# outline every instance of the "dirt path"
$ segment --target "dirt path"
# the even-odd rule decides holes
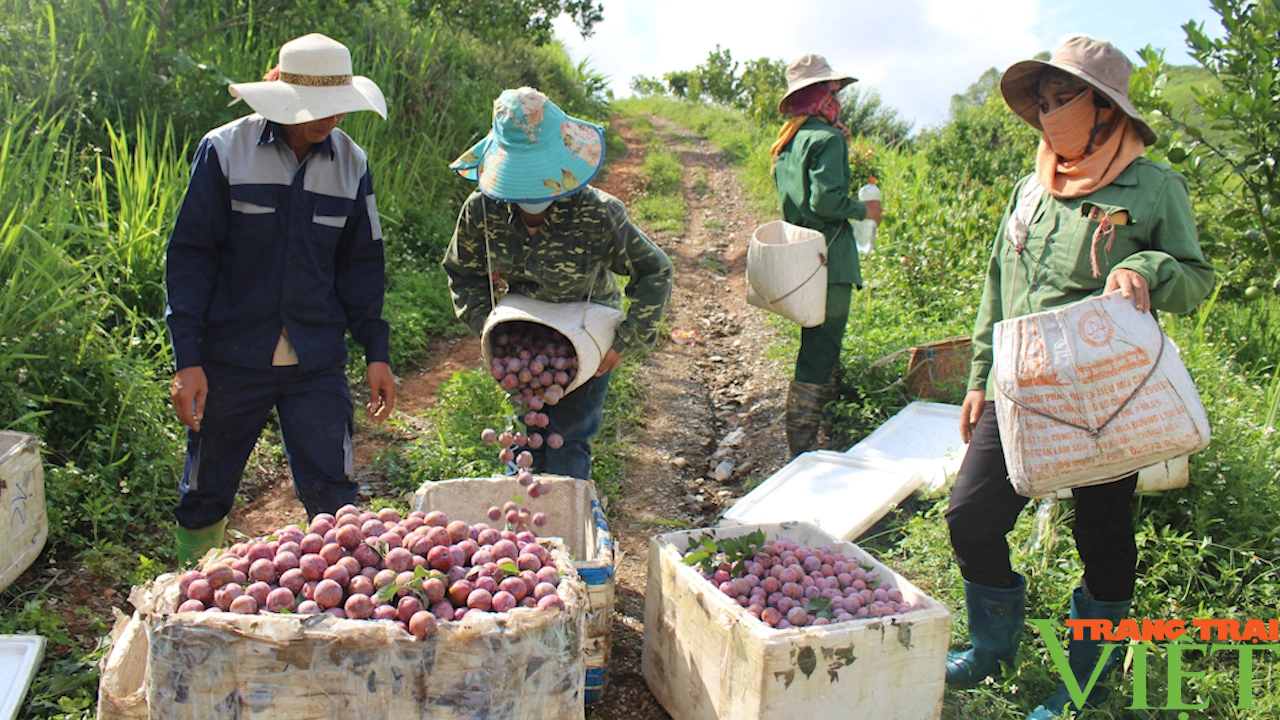
[[[644,390],[644,425],[634,439],[635,455],[629,463],[621,501],[610,513],[615,541],[620,549],[612,653],[608,684],[602,701],[588,711],[588,718],[603,720],[619,718],[657,720],[669,717],[653,698],[640,674],[644,599],[650,538],[672,530],[673,522],[697,528],[715,525],[721,512],[744,493],[744,483],[769,476],[787,460],[782,424],[787,380],[779,363],[763,358],[773,338],[764,313],[746,304],[744,281],[745,256],[751,232],[762,220],[748,202],[725,156],[704,140],[658,118],[650,118],[667,148],[678,155],[685,168],[686,223],[683,232],[650,234],[675,262],[677,277],[666,326],[674,330],[696,330],[697,344],[684,346],[664,337],[639,370],[639,381]],[[615,125],[633,151],[601,187],[627,201],[634,189],[624,165],[639,166],[641,148],[625,124]],[[723,484],[713,479],[714,467],[722,462],[734,470]],[[722,441],[740,428],[744,433],[736,444],[722,447]]]
[[[619,551],[615,619],[608,683],[602,701],[587,711],[590,720],[661,720],[669,717],[653,697],[640,674],[643,631],[643,609],[650,538],[679,527],[709,527],[753,483],[773,473],[787,458],[782,424],[787,380],[783,364],[764,357],[774,337],[764,313],[745,304],[744,261],[752,229],[764,221],[747,200],[725,155],[704,140],[659,118],[649,118],[666,148],[677,154],[685,168],[686,224],[681,232],[649,233],[675,263],[677,275],[665,329],[696,332],[696,343],[687,346],[664,336],[637,371],[644,394],[643,425],[634,437],[620,502],[610,510],[611,528]],[[279,459],[262,458],[241,489],[250,501],[232,512],[229,526],[248,535],[261,535],[304,515]],[[434,403],[437,387],[455,371],[478,365],[480,354],[476,338],[436,341],[423,369],[400,378],[397,415],[414,419]],[[365,496],[392,496],[392,490],[369,466],[379,450],[413,439],[412,432],[389,426],[358,428],[357,470]],[[629,153],[614,162],[599,187],[628,203],[639,191],[643,146],[624,119],[612,125],[626,140]],[[714,478],[717,465],[730,474],[722,483]],[[731,446],[722,442],[740,428],[741,435]]]

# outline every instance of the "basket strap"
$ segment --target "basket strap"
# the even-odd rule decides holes
[[[787,298],[805,286],[809,281],[813,279],[820,270],[827,265],[827,257],[825,253],[819,253],[819,263],[808,277],[791,290],[777,298],[771,301],[767,301],[769,305],[773,305]]]
[[[1151,378],[1161,362],[1166,343],[1166,336],[1160,332],[1161,341],[1156,359],[1148,372],[1110,416],[1096,429],[1091,428],[1063,419],[1030,406],[1006,392],[1000,383],[996,383],[996,390],[1016,406],[1031,413],[1053,421],[1085,432],[1096,439],[1109,425],[1128,405]]]

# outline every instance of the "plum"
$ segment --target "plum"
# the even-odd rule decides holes
[[[232,569],[228,564],[217,563],[206,568],[204,572],[204,578],[211,588],[215,589],[232,581]]]
[[[491,445],[495,444],[497,441],[497,432],[491,428],[482,429],[481,440],[485,443]]]
[[[503,518],[503,512],[501,508],[497,506],[491,506],[487,512],[489,519],[496,522]]]
[[[200,612],[205,610],[205,606],[201,601],[193,599],[188,599],[179,605],[176,612]]]
[[[202,572],[195,570],[189,570],[179,575],[179,588],[182,595],[188,598],[188,588],[191,582],[203,578]]]
[[[329,562],[325,558],[318,554],[306,554],[301,557],[299,561],[299,568],[304,576],[305,580],[321,580],[325,571],[329,566]]]
[[[545,526],[548,521],[547,515],[543,512],[535,512],[532,517],[532,524],[539,527]]]
[[[508,577],[499,582],[499,591],[511,594],[517,602],[523,599],[528,593],[528,589],[524,580],[518,577]]]
[[[323,580],[335,582],[342,588],[346,588],[351,578],[350,574],[346,567],[339,565],[332,565],[323,572]]]
[[[557,591],[555,586],[545,582],[540,582],[534,589],[533,596],[536,600],[540,600],[545,597],[556,594]]]
[[[324,611],[317,603],[312,600],[305,600],[297,604],[295,612],[300,615],[314,615],[319,614]]]
[[[230,612],[240,614],[258,614],[259,605],[255,599],[251,595],[244,594],[234,599],[228,608]]]
[[[254,561],[248,574],[248,578],[255,582],[271,583],[277,579],[278,573],[273,559],[261,558]]]
[[[449,530],[444,527],[434,527],[428,531],[427,535],[433,546],[448,546],[454,542],[453,538]]]
[[[477,587],[468,595],[466,603],[469,608],[473,608],[485,611],[491,610],[493,599],[491,592],[486,589]]]
[[[372,617],[374,608],[371,600],[369,596],[356,594],[347,598],[343,606],[344,612],[347,618],[356,619],[367,619]]]
[[[265,606],[268,611],[273,612],[279,612],[283,610],[293,611],[295,603],[295,594],[282,586],[269,592],[266,598]]]
[[[266,543],[259,542],[251,544],[244,556],[247,559],[251,562],[261,559],[266,559],[274,556],[274,550]]]
[[[292,568],[282,573],[279,578],[279,586],[286,589],[295,594],[299,593],[307,580],[299,568]]]
[[[455,606],[466,606],[468,597],[474,589],[474,585],[470,581],[463,579],[455,582],[448,588],[447,595],[449,601]]]
[[[423,519],[426,525],[436,527],[444,527],[448,525],[449,520],[447,515],[441,511],[434,511],[427,513]]]
[[[322,548],[319,554],[329,566],[335,564],[342,558],[346,556],[346,552],[342,545],[335,543],[329,543]]]
[[[402,547],[398,547],[390,550],[383,560],[384,566],[388,569],[398,572],[403,572],[413,567],[413,553]]]
[[[563,609],[565,606],[564,600],[557,594],[550,594],[542,597],[537,600],[537,607],[542,610],[553,609]]]
[[[492,546],[492,554],[496,560],[500,560],[504,558],[515,561],[518,556],[518,551],[514,542],[505,538],[496,542]]]
[[[359,594],[372,596],[376,591],[373,581],[367,577],[360,575],[350,579],[348,586],[348,590],[350,594]]]
[[[546,441],[547,446],[553,449],[558,449],[562,447],[564,443],[564,437],[557,433],[553,433],[547,436]]]
[[[438,578],[428,578],[422,582],[423,591],[426,596],[428,602],[433,604],[441,601],[444,597],[446,593],[446,586],[442,580]]]
[[[323,534],[318,534],[312,533],[303,537],[299,544],[300,552],[299,556],[307,554],[315,554],[319,552],[325,544]]]
[[[265,605],[267,597],[272,589],[271,585],[265,582],[255,582],[244,589],[244,594],[254,598],[260,608]]]
[[[395,607],[395,613],[398,619],[407,622],[417,613],[426,610],[422,600],[415,596],[410,595],[401,598]]]
[[[341,585],[335,581],[330,579],[326,579],[319,582],[314,590],[312,599],[323,608],[329,609],[339,606],[343,601],[343,589]]]
[[[382,559],[377,550],[366,544],[361,544],[352,551],[351,557],[357,561],[362,568],[380,568]]]
[[[427,561],[431,568],[441,571],[448,571],[454,564],[451,552],[448,545],[438,545],[431,548],[427,556]]]

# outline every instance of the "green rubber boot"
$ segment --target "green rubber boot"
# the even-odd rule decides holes
[[[786,435],[791,458],[815,448],[823,415],[823,407],[835,397],[835,387],[830,383],[823,384],[809,383],[792,380],[789,387],[786,409]]]
[[[1103,666],[1096,681],[1083,706],[1077,706],[1064,683],[1028,716],[1028,720],[1054,720],[1065,715],[1068,708],[1076,714],[1105,702],[1111,690],[1103,685],[1106,677],[1118,663],[1120,652],[1112,651]],[[1093,639],[1087,632],[1081,640],[1070,639],[1068,647],[1068,663],[1078,688],[1085,689],[1091,678],[1102,650],[1102,641]],[[1106,619],[1115,624],[1129,615],[1131,600],[1106,602],[1085,597],[1081,588],[1077,587],[1073,592],[1070,617],[1074,619]]]
[[[971,643],[970,650],[948,652],[946,667],[946,683],[951,686],[964,687],[975,685],[991,675],[999,675],[1002,663],[1011,664],[1015,662],[1025,620],[1025,598],[1026,582],[1023,576],[1015,574],[1017,586],[1008,589],[988,587],[964,580],[964,586]]]
[[[192,530],[178,525],[176,529],[176,541],[178,561],[181,566],[187,566],[200,559],[210,549],[220,547],[224,544],[226,518],[205,528]]]

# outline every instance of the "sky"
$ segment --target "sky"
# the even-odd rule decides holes
[[[1167,50],[1166,62],[1191,65],[1181,25],[1190,20],[1204,23],[1209,35],[1222,35],[1219,19],[1206,0],[990,0],[790,0],[602,0],[604,20],[596,25],[593,36],[584,40],[567,17],[556,20],[556,32],[576,62],[586,59],[592,68],[612,78],[610,86],[618,98],[630,95],[629,82],[634,75],[658,76],[673,70],[691,70],[719,45],[740,62],[761,57],[787,61],[809,51],[824,55],[837,71],[857,77],[863,88],[876,88],[885,102],[921,128],[945,122],[951,95],[962,92],[990,67],[1002,69],[1042,51],[1055,49],[1066,36],[1081,33],[1111,41],[1137,63],[1137,50],[1148,44]]]

